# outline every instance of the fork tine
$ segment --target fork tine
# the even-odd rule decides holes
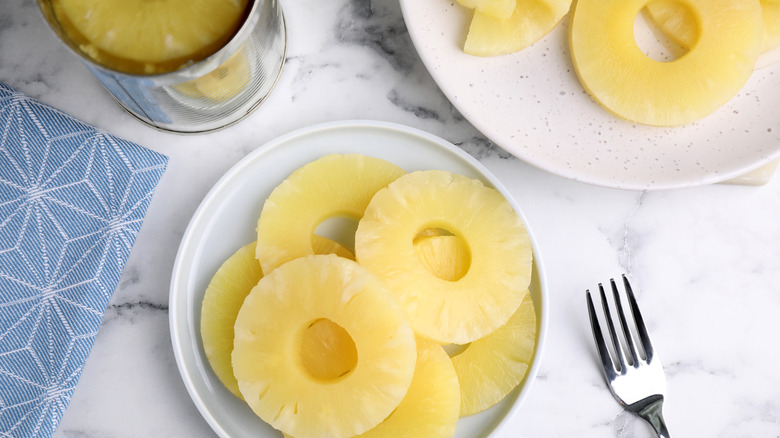
[[[641,344],[646,356],[646,362],[650,363],[653,357],[654,351],[642,316],[640,310],[629,282],[625,275],[623,275],[623,281],[631,310],[636,326],[638,335],[641,341]]]
[[[619,362],[621,371],[625,371],[626,365],[626,360],[624,352],[620,344],[620,341],[616,334],[615,328],[604,289],[601,283],[598,284],[604,313],[608,328],[609,333],[611,337],[614,349]]]
[[[630,353],[633,366],[637,366],[639,358],[636,347],[634,343],[633,338],[628,326],[619,292],[614,279],[610,279],[611,288],[613,293],[613,296],[622,330]]]
[[[608,380],[613,379],[616,375],[615,367],[608,351],[604,338],[595,310],[590,291],[586,289],[587,304],[593,335],[602,364],[602,367]]]

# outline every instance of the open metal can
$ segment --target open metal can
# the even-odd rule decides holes
[[[143,122],[161,130],[182,133],[202,133],[226,127],[244,118],[268,96],[281,73],[286,53],[286,29],[283,13],[277,0],[250,0],[245,20],[236,33],[222,48],[206,58],[171,72],[158,74],[131,74],[114,69],[97,61],[84,51],[81,45],[72,39],[58,20],[50,0],[36,0],[44,18],[56,35],[79,57],[119,104],[131,114]]]

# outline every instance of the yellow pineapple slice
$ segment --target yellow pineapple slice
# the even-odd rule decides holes
[[[118,64],[115,68],[132,73],[156,73],[173,70],[188,62],[202,59],[217,51],[231,39],[242,23],[247,6],[246,0],[53,0],[54,12],[67,34],[97,61],[107,64]]]
[[[520,217],[505,198],[496,190],[485,186],[480,181],[441,170],[412,172],[399,178],[374,196],[359,223],[356,234],[355,247],[357,260],[384,280],[404,311],[413,329],[419,335],[443,344],[455,343],[462,344],[481,338],[504,324],[519,306],[530,282],[532,255],[529,237]],[[470,265],[467,273],[455,282],[443,279],[430,272],[417,255],[413,242],[419,231],[437,227],[463,239],[469,250]]]
[[[454,367],[443,347],[428,340],[417,338],[417,361],[413,378],[407,393],[399,405],[389,417],[376,427],[359,436],[361,438],[396,438],[402,436],[408,438],[439,438],[452,437],[455,433],[460,407],[460,388]]]
[[[571,0],[517,0],[512,14],[507,18],[498,18],[478,9],[475,12],[470,25],[463,49],[465,53],[480,56],[496,56],[516,52],[530,46],[548,34],[568,11],[571,5]]]
[[[405,173],[401,168],[385,160],[356,154],[339,155],[331,154],[309,163],[294,172],[273,190],[265,202],[257,223],[258,244],[256,254],[265,273],[269,272],[283,263],[301,256],[313,254],[311,237],[319,224],[332,217],[347,217],[356,221],[361,218],[366,207],[376,192]]]
[[[751,75],[760,51],[762,34],[761,9],[758,0],[682,0],[699,17],[700,37],[688,53],[672,62],[662,62],[651,59],[638,48],[633,32],[635,19],[648,0],[577,0],[571,27],[570,44],[574,65],[581,82],[595,100],[612,113],[627,120],[650,125],[671,126],[687,124],[710,114],[733,98]]]
[[[439,438],[452,437],[455,432],[461,404],[459,382],[452,362],[441,345],[417,337],[417,360],[413,378],[406,395],[395,410],[378,426],[356,437],[357,438]],[[287,438],[291,435],[284,434]]]
[[[505,325],[485,337],[466,345],[453,346],[452,350],[457,352],[452,359],[460,383],[461,393],[460,416],[465,416],[480,412],[494,405],[506,397],[522,380],[526,373],[535,346],[536,316],[530,294],[526,294],[519,308]],[[455,236],[432,236],[419,239],[415,244],[418,255],[431,272],[444,279],[454,280],[468,263],[468,252],[463,242]]]
[[[643,12],[667,36],[683,48],[691,48],[696,42],[700,33],[696,19],[691,10],[682,3],[676,0],[654,0],[647,4]],[[775,0],[760,0],[763,28],[762,53],[780,46],[780,3]]]
[[[532,299],[530,294],[526,294],[521,305],[505,325],[483,338],[469,344],[452,358],[453,363],[460,383],[461,395],[460,415],[465,416],[477,413],[489,408],[504,399],[523,379],[526,373],[534,351],[536,330],[536,316]]]
[[[510,17],[515,9],[516,0],[457,0],[459,4],[467,8],[472,9],[488,16],[505,19]]]
[[[216,375],[229,391],[242,399],[233,371],[231,357],[233,346],[235,320],[245,298],[263,275],[255,254],[256,242],[252,242],[237,251],[223,263],[212,278],[205,292],[201,307],[201,322],[200,326],[202,342],[207,359]],[[327,238],[315,235],[312,243],[315,254],[333,254],[353,260],[354,255],[338,243]],[[315,326],[315,334],[326,330],[321,323]]]
[[[237,382],[233,374],[231,358],[234,334],[233,329],[236,317],[246,296],[263,276],[260,266],[253,254],[257,244],[253,242],[242,247],[227,259],[220,267],[212,278],[207,288],[202,302],[200,328],[202,341],[205,354],[215,374],[227,389],[235,395],[241,398]]]
[[[379,424],[396,408],[407,392],[413,376],[416,358],[416,344],[414,336],[398,306],[381,281],[357,263],[334,255],[314,255],[299,258],[286,263],[267,274],[247,296],[236,319],[234,347],[232,358],[234,371],[242,395],[254,412],[273,427],[295,437],[325,436],[335,438],[350,437],[363,433]],[[322,354],[307,354],[315,342],[306,338],[312,335],[312,325],[331,331],[338,325],[353,342],[340,342],[337,349],[321,347]],[[354,363],[347,363],[347,372],[335,366],[340,375],[331,375],[315,365],[329,359],[322,357],[329,351],[337,356],[350,349],[354,343]]]

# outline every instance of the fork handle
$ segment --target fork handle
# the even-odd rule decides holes
[[[670,438],[670,436],[665,423],[662,412],[663,402],[663,397],[659,397],[658,399],[650,403],[637,413],[652,425],[659,438]]]

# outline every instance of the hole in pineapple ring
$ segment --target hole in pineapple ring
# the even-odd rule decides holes
[[[357,350],[353,339],[344,328],[327,318],[321,318],[311,322],[304,330],[300,348],[301,361],[304,368],[312,377],[326,381],[335,380],[348,374],[357,366]]]
[[[354,254],[355,239],[355,235],[358,225],[358,221],[351,217],[337,215],[326,219],[319,223],[313,234],[324,237],[336,242]],[[317,251],[316,245],[313,242],[314,253],[322,253]]]
[[[413,240],[413,244],[417,257],[425,268],[435,276],[446,281],[458,281],[467,274],[471,266],[471,254],[467,242],[461,237],[444,228],[434,227],[425,227],[416,234]]]
[[[661,62],[671,62],[687,54],[699,39],[700,33],[698,21],[693,11],[686,4],[673,0],[651,0],[637,15],[634,22],[634,38],[640,50],[651,59]]]

